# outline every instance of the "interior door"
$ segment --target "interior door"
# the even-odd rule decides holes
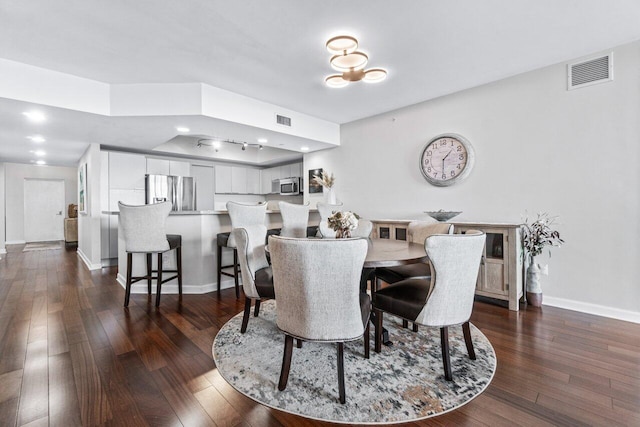
[[[60,180],[30,179],[25,179],[24,184],[24,234],[26,242],[55,241],[64,239],[63,227],[65,198],[64,181]]]

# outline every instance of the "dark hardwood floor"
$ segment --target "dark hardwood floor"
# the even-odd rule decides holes
[[[164,295],[159,310],[146,295],[133,295],[129,309],[123,308],[124,290],[115,280],[115,268],[89,273],[72,249],[52,250],[23,253],[20,245],[8,247],[9,252],[0,262],[0,426],[150,425],[227,426],[302,426],[323,424],[264,407],[238,393],[219,376],[212,359],[211,344],[219,328],[244,307],[231,290],[204,295],[185,295],[180,303],[175,295]],[[499,360],[496,375],[487,390],[460,410],[410,425],[422,426],[463,425],[564,425],[640,425],[640,325],[548,307],[511,312],[502,307],[476,301],[472,322],[490,339]]]

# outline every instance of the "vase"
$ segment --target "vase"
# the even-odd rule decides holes
[[[325,196],[325,202],[328,204],[336,205],[336,196],[333,188],[329,187],[330,188],[325,188],[326,191]]]
[[[535,307],[540,307],[542,304],[542,300],[541,277],[542,273],[539,264],[536,263],[533,257],[530,257],[530,261],[526,273],[526,297],[529,304]]]
[[[336,231],[336,238],[350,238],[351,236],[351,230],[347,229],[339,229],[337,230]]]

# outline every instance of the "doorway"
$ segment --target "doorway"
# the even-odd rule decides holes
[[[64,224],[65,187],[64,180],[30,179],[25,179],[24,184],[24,234],[26,242],[58,241],[64,239],[64,234],[63,230]]]

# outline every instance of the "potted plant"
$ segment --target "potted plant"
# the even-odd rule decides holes
[[[336,232],[336,238],[350,238],[353,230],[357,228],[358,224],[359,216],[353,212],[347,211],[343,212],[339,211],[335,211],[328,219],[328,226]]]
[[[559,232],[551,227],[557,217],[552,217],[547,213],[538,213],[536,220],[530,223],[528,217],[522,227],[522,242],[524,251],[528,261],[526,277],[526,291],[527,301],[532,305],[538,307],[542,305],[542,292],[540,284],[540,276],[543,274],[548,274],[548,265],[542,266],[535,262],[535,257],[541,254],[546,247],[549,247],[549,256],[551,255],[550,248],[554,246],[559,247],[565,242],[560,237]]]
[[[322,187],[327,189],[326,202],[329,204],[336,204],[336,198],[335,194],[333,190],[333,186],[335,182],[335,178],[333,174],[329,174],[328,172],[323,171],[321,175],[322,176],[314,175],[313,180],[314,183],[322,186]]]

